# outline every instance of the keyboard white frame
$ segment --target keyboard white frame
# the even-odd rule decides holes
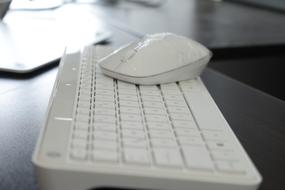
[[[189,171],[161,168],[163,169],[152,169],[136,166],[116,165],[104,163],[84,164],[70,163],[67,158],[69,138],[71,131],[71,127],[74,105],[79,67],[81,52],[70,54],[65,54],[60,63],[58,74],[49,103],[45,121],[32,160],[35,165],[39,188],[45,190],[60,190],[64,189],[75,190],[82,190],[105,187],[143,189],[154,189],[201,190],[252,190],[257,189],[262,180],[260,175],[237,139],[200,78],[197,79],[201,86],[200,92],[202,96],[206,97],[208,105],[215,111],[215,115],[226,128],[228,133],[232,135],[242,157],[248,167],[246,176],[216,174],[214,175],[203,172]]]

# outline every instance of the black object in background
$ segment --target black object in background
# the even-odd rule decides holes
[[[273,10],[284,11],[285,13],[285,0],[228,0],[230,1],[239,2],[254,6],[265,8],[271,9]]]
[[[9,9],[9,8],[11,1],[7,0],[8,1],[0,1],[0,23],[1,21],[4,17]]]

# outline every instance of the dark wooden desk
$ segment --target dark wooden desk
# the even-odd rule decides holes
[[[246,150],[261,173],[264,179],[260,189],[263,190],[283,190],[285,186],[284,174],[285,166],[285,102],[277,99],[208,68],[203,74],[202,78],[214,99]],[[36,181],[31,160],[32,153],[41,128],[54,81],[57,73],[57,66],[29,75],[24,78],[19,76],[0,73],[0,190],[36,190]],[[135,37],[111,27],[114,35],[111,41],[115,46],[122,44],[134,39]]]
[[[139,35],[149,33],[166,32],[171,32],[190,37],[204,44],[208,47],[213,48],[242,47],[247,46],[265,46],[285,43],[285,14],[247,6],[240,4],[224,1],[220,2],[212,0],[181,0],[177,1],[173,0],[161,0],[164,2],[160,7],[152,8],[140,6],[136,4],[127,3],[120,1],[111,5],[100,6],[95,10],[95,14],[101,16],[110,23],[135,34]]]

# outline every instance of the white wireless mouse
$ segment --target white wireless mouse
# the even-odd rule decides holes
[[[131,43],[117,50],[100,60],[99,59],[99,64],[103,73],[113,78],[136,84],[149,85],[167,83],[191,79],[199,76],[211,58],[212,54],[208,49],[199,43],[185,37],[169,33],[158,33],[160,34],[147,35],[139,41]]]

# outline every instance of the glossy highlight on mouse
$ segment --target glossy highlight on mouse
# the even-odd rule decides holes
[[[126,45],[116,50],[109,55],[98,61],[103,73],[113,78],[136,84],[147,85],[161,84],[191,79],[199,76],[211,58],[212,54],[205,46],[195,41],[185,37],[169,33],[161,33],[157,34],[147,35],[138,41]]]

